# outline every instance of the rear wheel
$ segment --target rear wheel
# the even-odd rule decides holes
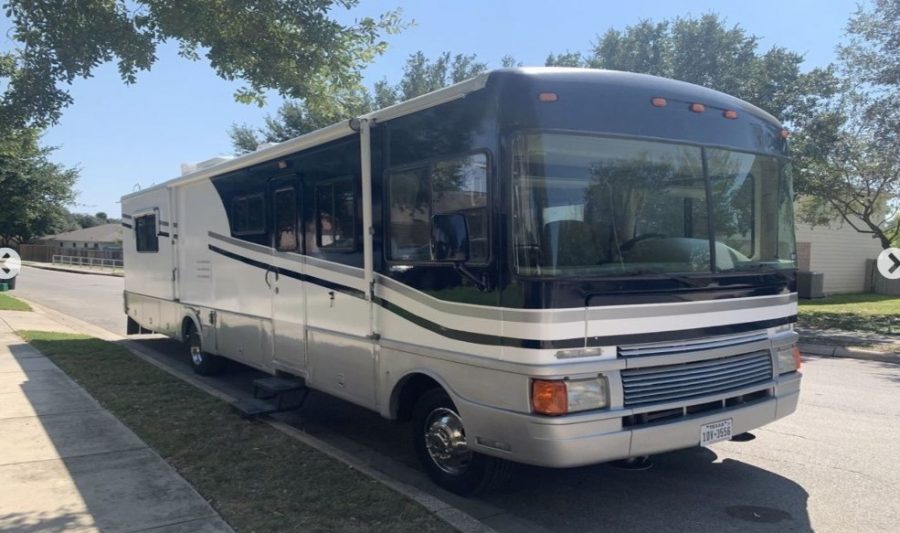
[[[195,373],[205,376],[215,375],[223,370],[225,362],[223,358],[208,353],[203,351],[201,338],[199,333],[196,329],[192,327],[189,332],[188,339],[189,352],[191,359],[191,364]]]
[[[432,389],[423,394],[417,402],[413,412],[413,441],[418,457],[429,476],[436,484],[456,494],[469,495],[484,492],[501,487],[508,481],[514,466],[511,462],[477,453],[468,448],[464,424],[452,401],[443,389]]]

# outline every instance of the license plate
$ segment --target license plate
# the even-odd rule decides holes
[[[732,439],[732,418],[705,424],[700,427],[700,446],[706,446],[717,442]]]

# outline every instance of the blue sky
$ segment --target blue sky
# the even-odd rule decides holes
[[[805,68],[825,65],[834,60],[834,47],[841,39],[848,16],[856,9],[856,0],[759,0],[739,2],[702,0],[630,0],[626,2],[550,0],[488,1],[469,0],[405,2],[401,0],[362,0],[355,10],[339,14],[343,21],[400,7],[416,24],[399,35],[389,36],[390,48],[365,71],[368,84],[383,78],[396,82],[408,55],[422,49],[431,58],[445,50],[455,53],[473,53],[492,66],[498,66],[502,56],[508,53],[527,65],[542,65],[549,52],[588,51],[597,36],[610,27],[622,28],[643,18],[660,19],[715,11],[759,37],[763,50],[777,44],[805,54]],[[82,169],[76,211],[120,214],[118,198],[139,185],[145,186],[178,176],[181,162],[197,162],[232,151],[227,131],[232,123],[260,124],[267,113],[274,112],[281,100],[273,96],[264,108],[234,103],[233,92],[241,84],[220,80],[204,62],[190,62],[177,57],[175,46],[164,46],[152,71],[140,74],[137,85],[122,85],[113,66],[100,67],[92,78],[75,82],[71,91],[76,103],[65,110],[61,122],[46,133],[44,142],[60,147],[52,159]],[[0,49],[12,46],[5,33],[9,23],[0,16]]]

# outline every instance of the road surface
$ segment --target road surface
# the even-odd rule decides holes
[[[900,366],[866,360],[807,358],[803,364],[804,380],[799,409],[794,415],[754,432],[757,438],[749,443],[728,442],[654,457],[655,467],[646,471],[624,471],[605,465],[567,470],[522,467],[509,489],[478,499],[462,500],[432,487],[418,469],[408,442],[406,425],[387,422],[370,412],[320,394],[312,394],[303,409],[286,417],[289,421],[316,436],[366,459],[375,467],[446,500],[500,531],[761,531],[900,531]],[[25,267],[14,294],[123,335],[122,278],[46,271]],[[170,340],[150,337],[138,342],[173,367],[187,369],[183,348]],[[227,376],[214,381],[230,391],[247,391],[256,372],[235,364]]]

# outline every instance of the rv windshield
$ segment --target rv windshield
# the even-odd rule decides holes
[[[537,133],[519,136],[514,143],[513,185],[515,258],[520,276],[623,276],[662,273],[698,273],[793,268],[795,263],[791,178],[788,163],[778,158],[726,150],[668,143],[572,134]],[[711,254],[714,242],[715,267]]]

